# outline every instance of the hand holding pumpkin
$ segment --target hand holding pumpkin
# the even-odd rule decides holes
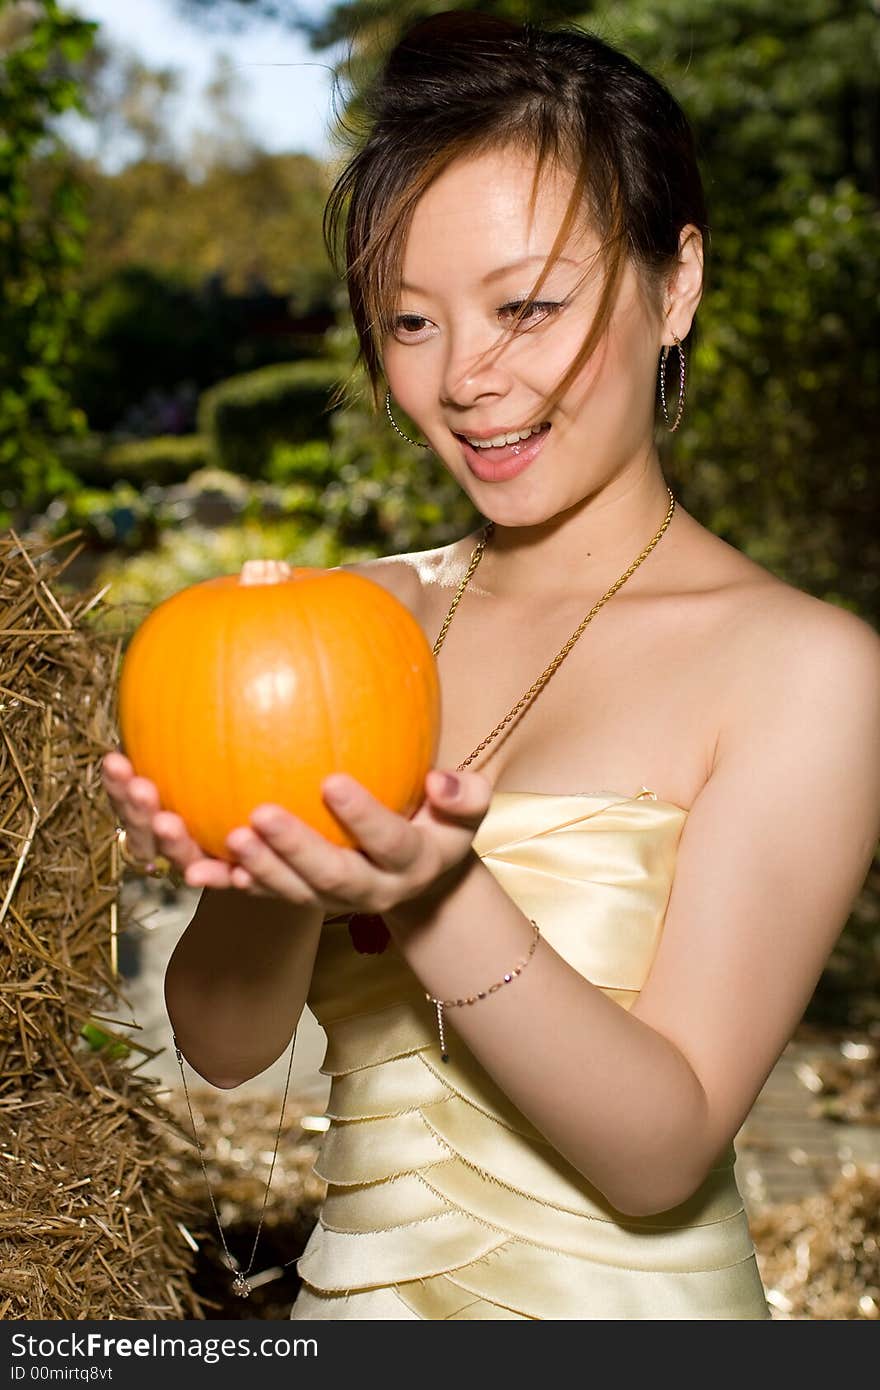
[[[237,887],[339,911],[379,912],[436,891],[462,864],[490,800],[489,782],[475,772],[463,775],[460,800],[452,802],[438,790],[443,773],[429,774],[439,741],[440,686],[432,649],[415,616],[382,586],[350,571],[309,569],[274,561],[247,561],[240,572],[191,585],[158,605],[135,632],[124,658],[119,685],[119,719],[124,749],[109,788],[122,800],[121,775],[129,770],[150,802],[142,801],[138,834],[145,847],[152,834],[161,852],[181,867],[190,886]],[[346,782],[354,795],[345,807],[327,795],[335,781]]]
[[[194,863],[211,865],[211,886],[218,888],[232,888],[231,865],[222,860],[204,860],[205,852],[192,837],[180,816],[162,809],[157,788],[149,779],[135,775],[131,762],[121,752],[113,751],[105,756],[102,762],[102,781],[117,821],[127,829],[129,851],[137,859],[147,862],[162,854],[183,874]]]
[[[232,886],[280,897],[298,905],[320,906],[325,914],[351,912],[386,913],[401,904],[427,900],[443,892],[454,880],[470,853],[473,837],[489,807],[492,786],[483,774],[458,773],[460,788],[454,795],[442,789],[446,774],[434,769],[426,780],[428,797],[410,820],[391,811],[353,778],[334,774],[321,788],[332,814],[348,827],[361,849],[341,847],[281,807],[267,804],[256,807],[250,818],[250,828],[235,828],[226,842],[239,861],[231,870]],[[228,867],[213,859],[194,862],[185,871],[190,885],[212,885]]]

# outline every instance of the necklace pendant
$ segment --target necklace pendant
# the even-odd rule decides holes
[[[376,914],[354,913],[349,920],[348,929],[354,947],[359,953],[368,954],[380,953],[385,950],[390,939],[390,933],[381,915]]]
[[[243,1298],[247,1298],[252,1290],[247,1279],[240,1271],[236,1275],[232,1283],[232,1292]]]

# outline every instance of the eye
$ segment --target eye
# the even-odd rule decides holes
[[[548,317],[562,309],[564,304],[550,301],[535,301],[515,300],[502,306],[496,311],[500,316],[510,312],[514,314],[521,307],[525,308],[521,321],[538,321],[537,316],[538,311],[544,317]],[[429,321],[422,316],[412,314],[398,315],[394,321],[395,334],[401,330],[405,335],[422,332],[421,326]]]
[[[522,316],[523,320],[533,320],[535,316],[531,311],[540,311],[543,315],[548,316],[563,307],[561,303],[546,301],[526,301],[521,300],[510,302],[502,307],[498,312],[503,313],[511,311],[515,314],[523,305],[525,310]]]
[[[415,333],[420,331],[419,325],[427,322],[423,317],[411,314],[397,316],[394,321],[394,325],[395,331],[402,330],[408,333]]]

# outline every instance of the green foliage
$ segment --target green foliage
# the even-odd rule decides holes
[[[52,128],[52,118],[65,111],[82,109],[80,89],[68,69],[82,59],[92,42],[97,25],[61,11],[55,0],[39,0],[27,9],[0,15],[4,22],[4,47],[0,88],[0,424],[0,468],[6,487],[27,506],[73,481],[59,461],[55,445],[61,435],[84,432],[87,418],[69,397],[69,380],[78,342],[79,300],[72,273],[80,265],[86,221],[82,188],[65,167],[62,148]],[[52,174],[40,200],[36,198],[31,178],[32,164],[38,157]],[[10,514],[1,512],[0,524],[9,524]]]
[[[182,383],[193,389],[207,387],[244,370],[274,363],[283,351],[286,360],[312,355],[311,335],[248,335],[242,304],[217,287],[192,285],[188,274],[136,263],[105,270],[102,281],[85,291],[82,318],[83,340],[74,382],[78,398],[95,430],[111,430],[152,391],[171,393]]]
[[[114,445],[107,449],[104,459],[107,474],[141,485],[147,483],[159,486],[167,486],[184,482],[197,470],[206,466],[209,458],[209,442],[201,434],[157,436],[143,441],[131,441]]]
[[[302,482],[321,489],[332,481],[336,473],[336,465],[328,440],[312,440],[299,445],[278,444],[272,450],[267,468],[267,476],[271,481],[279,483],[292,482]]]
[[[420,457],[418,478],[402,441],[399,449],[394,442],[380,436],[371,419],[339,410],[332,419],[333,441],[310,442],[301,446],[276,446],[267,469],[272,480],[283,485],[281,497],[287,510],[333,528],[342,546],[359,548],[376,555],[400,551],[421,548],[474,526],[474,508],[432,453],[424,452]]]
[[[155,545],[160,520],[155,499],[144,495],[128,482],[117,482],[112,489],[76,488],[51,504],[44,528],[50,537],[58,537],[80,528],[86,541],[94,550],[117,549],[133,552]]]
[[[720,238],[720,254],[732,262],[708,296],[704,338],[695,366],[688,425],[676,449],[690,504],[714,530],[799,587],[880,621],[880,543],[876,526],[880,483],[874,462],[876,405],[880,383],[880,348],[873,327],[880,295],[880,263],[876,251],[880,221],[874,202],[845,179],[826,192],[817,190],[803,174],[790,175],[779,188],[779,199],[788,203],[790,217],[766,224],[747,246],[731,234]]]
[[[334,423],[333,458],[336,465],[334,480],[322,491],[321,502],[326,520],[347,546],[371,547],[374,554],[400,553],[445,544],[479,525],[481,518],[474,505],[433,452],[408,445],[395,434],[387,422],[377,421],[368,407],[360,411],[340,412]],[[417,439],[419,430],[400,415],[400,426]]]
[[[218,165],[197,180],[188,164],[176,165],[155,158],[139,160],[112,174],[89,168],[87,206],[90,217],[82,275],[89,290],[127,265],[138,265],[196,290],[214,276],[227,294],[246,295],[258,284],[276,294],[289,296],[292,312],[299,315],[327,305],[336,281],[321,238],[321,216],[328,186],[327,172],[320,161],[305,153],[257,151],[244,167]]]
[[[103,430],[115,427],[129,406],[141,400],[151,388],[170,388],[194,375],[208,381],[228,326],[221,315],[200,304],[197,293],[176,277],[157,273],[149,267],[130,265],[105,274],[103,281],[84,296],[82,319],[83,343],[75,379],[78,396],[94,429]]]
[[[216,465],[252,478],[264,476],[269,464],[273,447],[280,443],[300,443],[328,436],[330,428],[329,396],[339,378],[334,363],[318,359],[267,366],[220,382],[201,396],[198,414],[199,432],[209,439],[212,460]]]
[[[131,1052],[130,1046],[115,1035],[107,1032],[92,1023],[85,1023],[80,1030],[80,1035],[88,1045],[91,1050],[102,1052],[108,1059],[115,1060],[129,1056]]]
[[[55,496],[74,494],[84,485],[96,488],[108,488],[116,482],[128,482],[137,487],[152,486],[166,487],[186,482],[195,471],[204,467],[208,460],[208,443],[201,435],[162,435],[143,440],[114,441],[113,437],[94,432],[62,441],[58,447],[61,461],[74,478],[74,486],[57,489]]]

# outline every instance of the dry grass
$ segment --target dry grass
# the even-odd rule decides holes
[[[192,1287],[193,1251],[182,1228],[191,1214],[172,1190],[167,1158],[175,1126],[150,1081],[91,1047],[80,1034],[89,1020],[112,1018],[119,996],[117,953],[119,867],[113,813],[100,781],[101,759],[116,744],[115,691],[124,637],[98,636],[84,619],[103,595],[57,597],[52,587],[69,561],[54,557],[69,538],[26,545],[12,532],[0,539],[0,623],[3,655],[0,673],[0,916],[4,941],[0,980],[0,1318],[110,1319],[203,1317],[204,1313]]]

